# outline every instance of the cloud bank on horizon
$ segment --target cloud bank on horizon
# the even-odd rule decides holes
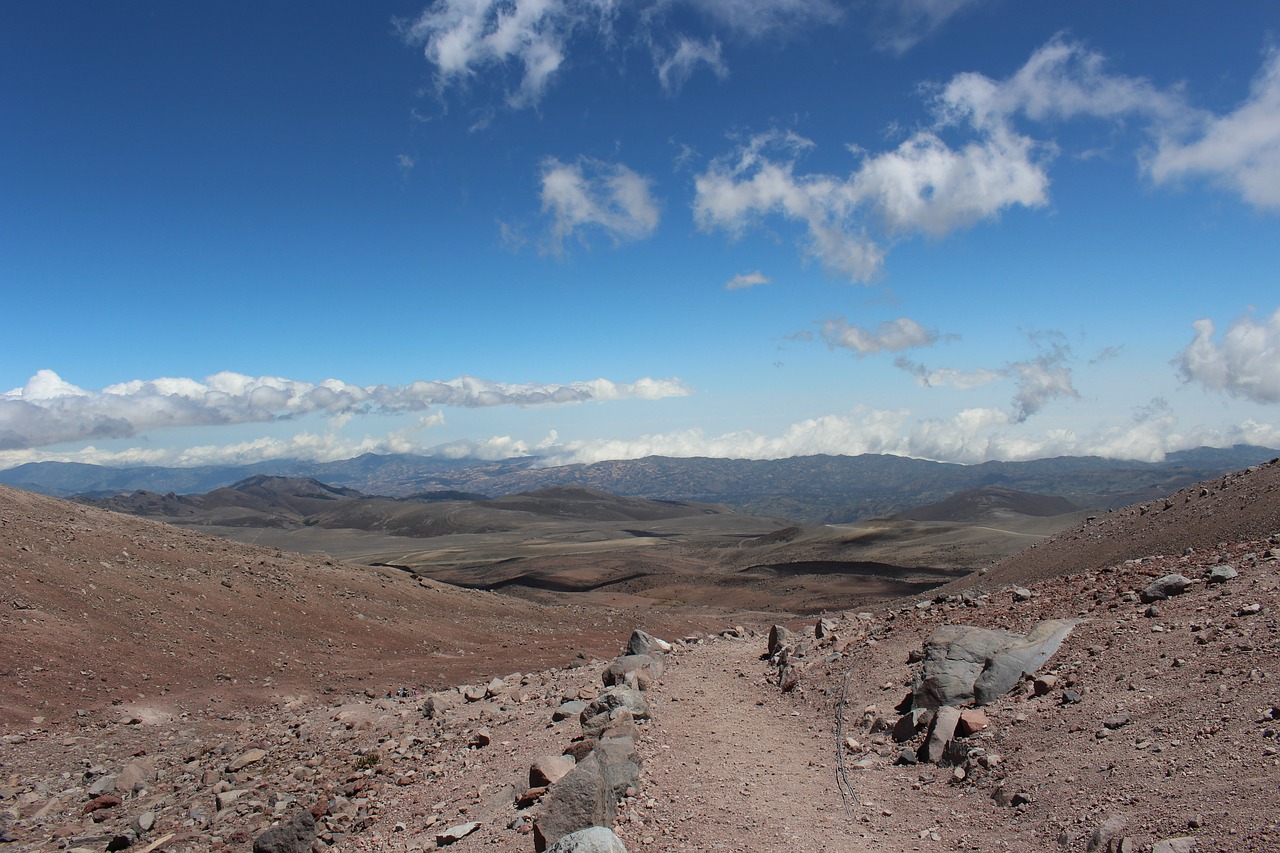
[[[84,2],[74,26],[38,7],[0,11],[0,55],[10,56],[13,134],[1,151],[14,178],[0,205],[11,321],[1,355],[0,467],[42,460],[132,464],[204,464],[415,451],[482,460],[534,454],[553,464],[660,455],[771,458],[813,453],[889,453],[964,463],[1073,454],[1153,460],[1201,444],[1280,444],[1280,51],[1261,34],[1280,31],[1280,7],[1174,10],[1137,28],[1131,12],[1100,1],[1049,9],[960,0],[436,0],[393,22],[359,8],[303,16],[287,1],[246,27],[231,10],[160,8],[109,15]],[[214,60],[230,51],[242,61],[237,81],[218,78]],[[179,52],[175,32],[224,32],[190,42]],[[424,363],[456,379],[421,381]]]

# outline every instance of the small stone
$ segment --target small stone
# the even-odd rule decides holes
[[[1131,716],[1127,711],[1107,716],[1103,721],[1103,725],[1108,729],[1117,729],[1122,727],[1131,722]]]
[[[1014,587],[1012,590],[1012,596],[1015,601],[1020,602],[1029,601],[1033,595],[1031,591],[1024,587]]]
[[[227,766],[227,772],[237,772],[247,766],[261,761],[267,756],[267,752],[263,749],[259,748],[252,748],[242,753],[229,764]]]
[[[1207,574],[1207,579],[1210,584],[1224,583],[1237,577],[1238,573],[1234,567],[1229,565],[1224,564],[1216,566],[1210,568]]]
[[[1187,836],[1162,840],[1155,843],[1152,849],[1152,853],[1195,853],[1196,849],[1196,843],[1195,838]]]
[[[437,847],[442,847],[450,845],[462,839],[475,832],[482,825],[477,821],[469,822],[452,826],[436,834],[436,843]]]
[[[1261,612],[1262,606],[1257,603],[1252,603],[1241,606],[1237,614],[1241,616],[1255,615]]]
[[[1164,576],[1152,582],[1140,592],[1140,597],[1143,603],[1149,603],[1162,600],[1184,593],[1192,583],[1190,579],[1177,573]]]
[[[1035,695],[1040,696],[1046,695],[1051,692],[1056,687],[1057,681],[1056,676],[1050,675],[1043,675],[1036,678],[1033,683],[1033,691]]]
[[[962,737],[968,737],[989,727],[989,720],[985,712],[979,709],[964,709],[960,714],[956,729],[956,733]]]

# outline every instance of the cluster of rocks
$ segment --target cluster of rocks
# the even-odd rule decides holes
[[[794,631],[781,624],[773,624],[768,633],[766,650],[762,656],[774,670],[774,679],[783,693],[800,692],[804,673],[817,664],[834,665],[867,639],[867,633],[872,617],[871,613],[862,612],[852,616],[845,614],[821,617],[814,624],[810,635]],[[738,636],[745,635],[739,628]]]
[[[1017,806],[1030,802],[1030,794],[1005,787],[1000,770],[1002,757],[976,736],[989,730],[992,721],[982,708],[994,702],[1038,670],[1055,653],[1075,625],[1075,620],[1044,620],[1023,636],[1003,630],[953,625],[938,626],[911,658],[919,667],[909,693],[896,707],[897,720],[881,715],[873,705],[864,710],[863,719],[872,737],[884,742],[886,737],[899,746],[894,761],[905,766],[924,762],[952,768],[952,782],[974,782],[985,774],[994,774],[993,796],[1000,805]],[[856,767],[867,768],[875,763],[865,758]],[[1036,689],[1051,689],[1051,677]]]
[[[121,850],[175,853],[252,849],[257,853],[298,853],[327,850],[436,849],[471,835],[533,837],[535,845],[562,853],[623,850],[609,828],[621,797],[638,789],[640,761],[634,745],[650,712],[643,692],[661,676],[668,644],[637,630],[625,654],[590,675],[581,663],[539,673],[515,674],[419,696],[369,693],[328,703],[288,703],[268,715],[235,708],[209,719],[143,718],[120,710],[114,720],[85,715],[78,731],[56,741],[39,725],[25,733],[5,734],[4,749],[21,748],[33,763],[6,762],[8,775],[0,780],[0,846],[17,851],[59,849],[81,853]],[[553,751],[547,747],[571,722],[578,730]],[[527,780],[518,778],[510,762],[522,761]]]
[[[549,756],[534,763],[530,770],[530,788],[521,799],[522,804],[542,800],[539,813],[533,823],[535,850],[556,853],[625,853],[625,848],[611,829],[617,814],[618,800],[638,793],[642,761],[635,747],[640,735],[639,725],[651,718],[651,710],[643,692],[653,685],[664,672],[663,654],[671,649],[671,645],[637,628],[629,640],[625,654],[611,661],[601,675],[606,689],[590,701],[570,701],[556,709],[554,716],[561,719],[577,716],[582,732],[557,756]]]

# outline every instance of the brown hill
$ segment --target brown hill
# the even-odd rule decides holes
[[[545,607],[494,594],[454,588],[389,568],[366,568],[223,540],[162,524],[0,486],[0,720],[54,719],[113,703],[151,714],[172,714],[196,705],[253,702],[285,695],[410,683],[423,685],[452,683],[472,673],[537,667],[567,659],[576,649],[597,650],[616,642],[615,630],[602,631],[615,614],[590,607]],[[677,627],[690,617],[670,613],[659,619]]]
[[[1067,530],[1003,560],[983,575],[976,575],[959,582],[959,586],[1031,583],[1037,579],[1082,572],[1154,555],[1180,555],[1187,549],[1208,549],[1220,543],[1258,539],[1280,532],[1280,458],[1180,490],[1167,497],[1090,517],[1082,524]]]
[[[998,487],[984,487],[961,491],[941,501],[894,514],[890,518],[901,520],[928,521],[972,521],[1005,519],[1014,516],[1049,517],[1075,512],[1080,509],[1063,497],[1036,494]]]

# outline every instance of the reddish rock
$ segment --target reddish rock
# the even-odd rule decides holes
[[[962,737],[968,737],[989,727],[989,720],[984,711],[977,709],[966,709],[961,711],[955,732]]]
[[[96,797],[84,805],[82,814],[90,814],[100,810],[114,807],[122,804],[122,799],[115,795],[106,794]]]

